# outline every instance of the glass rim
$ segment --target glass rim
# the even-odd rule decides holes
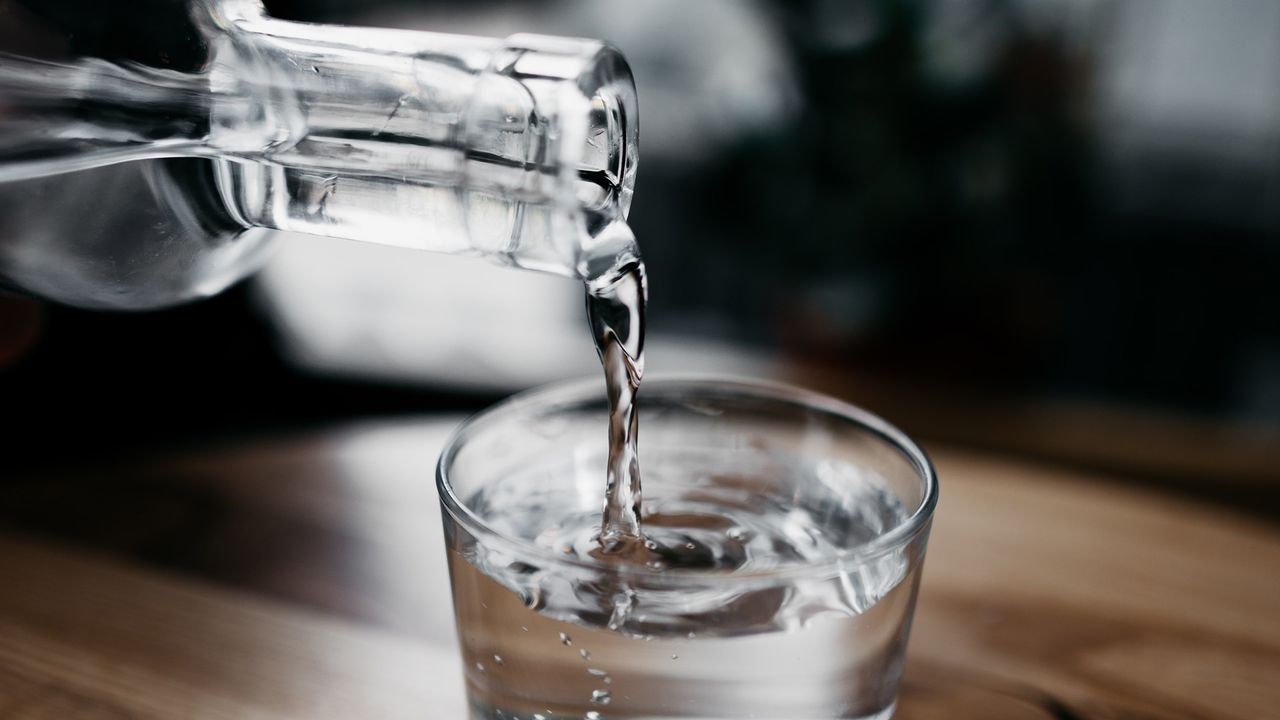
[[[497,420],[538,406],[553,407],[605,397],[601,379],[582,379],[555,383],[520,392],[468,417],[455,429],[446,442],[436,466],[436,483],[441,503],[448,515],[485,547],[500,549],[519,559],[538,558],[549,566],[569,567],[623,578],[634,577],[650,585],[704,585],[709,580],[716,582],[743,582],[814,576],[839,571],[850,564],[866,562],[903,548],[929,526],[940,495],[936,471],[926,453],[901,430],[869,411],[821,393],[780,382],[720,375],[678,374],[657,374],[644,380],[637,397],[642,406],[646,389],[682,387],[715,391],[726,397],[736,396],[786,404],[820,412],[863,429],[903,454],[925,488],[920,501],[909,516],[885,533],[813,562],[737,571],[684,569],[653,570],[645,567],[613,564],[590,558],[570,557],[528,540],[507,536],[493,529],[455,494],[448,469],[463,446]],[[605,468],[601,468],[602,494]]]

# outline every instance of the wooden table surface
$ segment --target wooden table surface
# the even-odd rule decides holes
[[[0,718],[342,718],[464,718],[460,671],[455,652],[432,472],[436,452],[453,420],[366,424],[319,434],[231,443],[133,462],[120,460],[0,479]],[[1280,526],[1125,486],[1118,481],[933,447],[943,493],[929,550],[898,714],[901,719],[1109,718],[1280,718]]]

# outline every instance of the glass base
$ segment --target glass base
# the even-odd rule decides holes
[[[580,714],[519,713],[500,709],[473,700],[470,704],[471,709],[470,720],[609,720],[614,717],[609,714],[606,707],[584,711]],[[883,710],[868,715],[856,716],[847,715],[816,717],[788,717],[784,720],[891,720],[896,710],[896,701]],[[635,716],[631,715],[617,716],[615,720],[692,720],[744,720],[740,717],[734,717],[699,714],[691,715]],[[772,719],[752,716],[752,720],[770,720]]]

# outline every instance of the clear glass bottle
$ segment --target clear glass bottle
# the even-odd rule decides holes
[[[87,308],[153,308],[215,293],[256,268],[273,229],[487,257],[516,266],[587,279],[625,249],[600,246],[632,242],[628,233],[613,232],[628,212],[637,162],[636,94],[629,69],[619,53],[598,41],[519,35],[503,40],[408,31],[314,25],[267,18],[257,0],[0,0],[0,285]]]

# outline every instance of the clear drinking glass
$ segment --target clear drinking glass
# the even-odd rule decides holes
[[[648,561],[616,561],[593,552],[605,486],[606,400],[598,381],[561,386],[517,396],[471,419],[456,432],[440,459],[438,474],[457,624],[472,718],[787,718],[889,718],[892,714],[937,491],[935,473],[923,452],[902,433],[868,412],[821,395],[780,385],[729,380],[653,379],[640,392],[640,455]]]

